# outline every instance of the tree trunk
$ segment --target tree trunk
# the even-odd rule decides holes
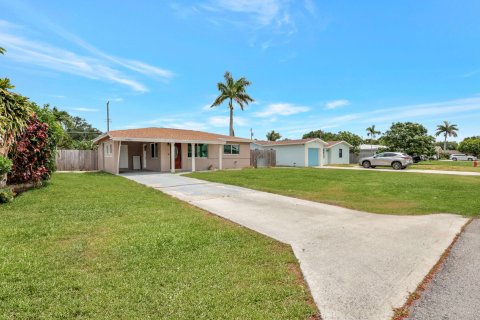
[[[447,148],[447,134],[445,134],[444,145],[444,152],[446,152]]]
[[[230,99],[229,107],[230,109],[230,117],[229,134],[230,136],[234,136],[233,123],[233,109],[232,100]]]

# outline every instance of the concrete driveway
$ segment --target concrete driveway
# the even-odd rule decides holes
[[[392,308],[403,306],[408,293],[412,292],[436,262],[467,220],[459,216],[446,214],[418,216],[400,216],[372,214],[319,203],[232,186],[192,179],[179,175],[151,173],[126,173],[125,177],[154,188],[208,211],[278,240],[291,245],[324,320],[390,319],[393,314]]]

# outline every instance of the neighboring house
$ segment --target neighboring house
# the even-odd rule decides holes
[[[326,142],[317,138],[311,138],[307,139],[272,141],[262,141],[256,140],[252,142],[251,149],[272,149],[276,151],[276,166],[295,166],[299,167],[320,166],[327,164],[348,164],[349,162],[351,145],[344,141],[330,141]]]
[[[324,148],[327,144],[319,138],[312,138],[310,139],[289,140],[275,141],[264,141],[256,140],[252,142],[251,147],[253,149],[273,149],[276,153],[276,165],[279,166],[305,167],[312,166],[321,166],[324,162]]]
[[[350,150],[354,146],[344,141],[327,141],[327,146],[326,144],[324,156],[325,159],[324,164],[350,164]]]
[[[216,169],[242,168],[250,166],[250,146],[251,140],[205,132],[198,131],[164,128],[141,128],[139,129],[117,130],[111,131],[94,139],[94,143],[98,145],[98,169],[115,174],[125,171],[136,170],[144,170],[162,172],[175,172],[176,170],[189,171]]]

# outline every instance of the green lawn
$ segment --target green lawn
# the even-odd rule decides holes
[[[470,216],[480,215],[480,177],[390,172],[302,168],[274,168],[270,169],[248,169],[233,171],[201,172],[192,174],[188,176],[215,182],[220,182],[326,203],[376,213],[411,214],[446,213],[455,213]]]
[[[458,171],[479,172],[480,174],[480,167],[474,167],[472,161],[423,161],[409,167],[413,169],[434,170]]]
[[[55,174],[49,186],[21,194],[12,204],[0,205],[0,319],[261,319],[306,319],[316,314],[310,295],[300,275],[297,262],[289,248],[275,241],[211,215],[153,189],[147,188],[123,178],[107,174]]]

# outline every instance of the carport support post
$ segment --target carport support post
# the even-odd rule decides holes
[[[171,173],[175,173],[175,148],[174,150],[175,145],[172,141],[170,144],[170,149],[171,165]]]
[[[117,162],[117,174],[118,176],[120,172],[119,163],[120,159],[121,145],[121,141],[119,141],[118,147]]]
[[[223,155],[222,148],[223,150],[223,145],[218,145],[218,154],[219,160],[218,169],[221,170],[222,170],[222,165]]]
[[[196,145],[197,144],[193,143],[191,145],[191,151],[192,167],[192,172],[195,172],[196,168],[195,167],[195,157]]]

